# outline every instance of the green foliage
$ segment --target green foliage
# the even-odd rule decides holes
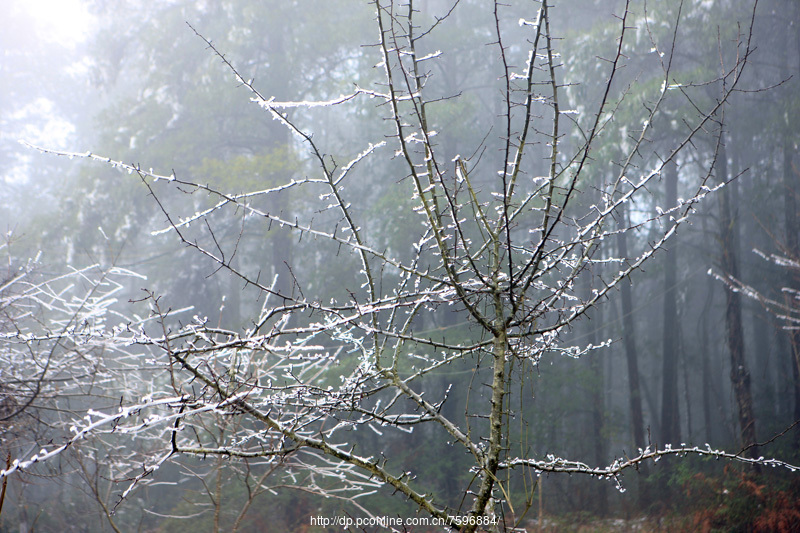
[[[200,164],[191,168],[191,174],[207,179],[209,185],[223,191],[231,193],[249,192],[271,187],[283,182],[287,177],[296,174],[300,167],[299,162],[288,146],[281,146],[262,154],[250,156],[241,155],[226,160],[203,158]]]

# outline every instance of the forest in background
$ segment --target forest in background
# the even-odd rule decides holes
[[[347,232],[330,193],[284,184],[318,179],[321,163],[338,172],[353,160],[360,164],[343,187],[370,249],[393,259],[379,265],[381,284],[403,284],[440,260],[424,238],[415,196],[397,192],[412,179],[395,147],[389,102],[367,91],[384,91],[375,4],[365,2],[86,1],[95,21],[86,39],[71,49],[41,38],[18,1],[3,20],[0,92],[0,198],[5,268],[0,295],[3,361],[0,371],[0,454],[18,459],[59,444],[70,434],[63,417],[133,405],[167,385],[172,371],[136,336],[127,351],[39,337],[11,350],[28,316],[46,330],[49,312],[73,312],[55,303],[113,284],[112,296],[100,303],[112,319],[155,316],[166,337],[192,325],[218,335],[252,330],[267,305],[288,309],[297,302],[364,302],[359,249],[286,228],[298,220]],[[586,306],[531,363],[508,368],[518,378],[505,415],[508,443],[517,438],[528,457],[563,457],[599,468],[666,444],[800,463],[800,333],[798,319],[800,272],[798,77],[800,73],[800,4],[787,0],[741,0],[629,3],[619,76],[608,84],[608,58],[615,58],[625,3],[582,0],[557,3],[548,17],[553,36],[562,122],[558,168],[572,169],[600,102],[609,95],[608,119],[593,146],[566,218],[593,212],[608,181],[630,166],[630,175],[670,158],[639,194],[610,214],[583,267],[568,278],[583,303],[602,293],[597,305]],[[171,418],[160,436],[142,439],[112,432],[88,437],[52,460],[5,478],[0,531],[130,531],[243,530],[322,531],[309,525],[312,515],[415,515],[422,505],[367,476],[341,492],[328,466],[284,452],[278,463],[203,453],[168,459],[155,474],[140,475],[131,465],[169,449]],[[676,526],[773,531],[800,525],[800,486],[795,472],[690,455],[639,463],[616,482],[592,475],[522,474],[489,494],[513,503],[502,510],[511,525],[532,528],[539,511],[572,524],[595,517],[671,516]],[[507,156],[486,140],[504,138],[506,111],[497,80],[515,80],[499,61],[495,22],[500,20],[509,63],[522,73],[538,2],[515,2],[496,19],[484,1],[420,1],[420,28],[434,28],[423,42],[432,137],[419,146],[434,146],[454,180],[475,168],[476,191],[490,192],[494,169],[507,168]],[[469,510],[463,488],[473,482],[470,453],[454,450],[453,435],[421,425],[409,433],[357,422],[378,413],[370,402],[366,411],[335,415],[349,449],[378,449],[387,462],[413,466],[408,483],[450,509]],[[415,345],[394,351],[414,353],[425,337],[435,353],[456,345],[470,354],[438,366],[421,356],[399,371],[433,364],[416,385],[447,419],[463,419],[491,373],[491,362],[459,343],[485,343],[474,314],[438,299],[428,313],[408,318]],[[239,418],[221,399],[204,422],[206,451],[257,438],[260,421]],[[336,386],[360,364],[355,348],[362,340],[347,329],[319,342],[340,362],[319,368],[319,390]],[[311,148],[254,98],[251,88],[280,102],[332,101],[356,88],[366,92],[340,105],[286,107],[282,111],[324,151],[318,163]],[[231,195],[270,189],[272,193],[218,212],[215,197],[196,187],[187,195],[165,192],[169,182],[169,176]],[[734,92],[677,156],[672,151],[728,88],[725,72],[746,59]],[[628,279],[616,280],[617,258],[640,257],[682,216],[678,205],[692,213]],[[296,311],[271,325],[279,335],[312,327],[312,312]],[[49,281],[40,308],[17,311],[18,295]],[[551,153],[546,137],[529,149],[531,182]],[[24,358],[46,352],[77,365],[41,370]],[[99,155],[130,167],[41,151],[18,143],[18,138],[53,151]],[[252,206],[281,220],[254,226],[241,212]],[[201,221],[179,237],[169,213]],[[387,144],[388,157],[363,158],[367,141]],[[196,376],[185,382],[197,401],[212,401]],[[651,124],[641,122],[658,94],[669,94]],[[549,114],[533,117],[531,131],[548,133]],[[116,447],[137,449],[130,457],[112,459]],[[535,233],[532,222],[522,221],[512,231]],[[191,243],[221,252],[223,264]],[[705,175],[710,194],[695,203]],[[669,63],[671,86],[663,88],[665,63]],[[613,288],[604,293],[602,281],[613,278]],[[226,358],[223,376],[237,367]],[[378,391],[369,402],[387,401]]]

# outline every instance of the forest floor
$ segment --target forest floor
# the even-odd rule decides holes
[[[631,519],[613,518],[588,518],[582,515],[577,521],[574,517],[564,516],[565,517],[544,518],[540,527],[538,518],[528,521],[525,525],[525,532],[530,533],[549,533],[560,532],[595,533],[640,532],[659,531],[660,526],[659,520],[643,517]]]
[[[645,516],[627,519],[621,518],[597,518],[582,516],[578,519],[568,516],[545,518],[541,527],[537,519],[527,521],[524,526],[526,533],[619,533],[647,532],[674,533],[694,532],[703,530],[702,525],[695,524],[691,516],[669,516],[651,517]]]

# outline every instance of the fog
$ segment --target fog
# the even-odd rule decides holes
[[[800,527],[800,268],[798,78],[800,71],[800,5],[788,0],[752,1],[489,3],[474,0],[398,2],[294,1],[6,2],[0,30],[0,216],[4,272],[0,282],[0,453],[3,463],[0,531],[441,531],[630,530],[626,529],[789,531]]]

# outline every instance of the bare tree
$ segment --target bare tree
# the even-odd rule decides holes
[[[49,419],[42,411],[59,410],[57,395],[84,394],[79,389],[91,382],[99,387],[110,375],[105,367],[103,351],[109,346],[101,333],[110,312],[124,287],[123,281],[135,273],[117,268],[103,270],[96,264],[58,274],[47,274],[41,271],[40,256],[21,263],[9,253],[7,270],[0,285],[0,336],[3,340],[0,376],[0,430],[7,445],[28,432],[35,436]],[[9,248],[10,239],[0,249]]]
[[[447,23],[458,2],[434,16],[418,12],[416,2],[373,1],[379,38],[374,47],[381,81],[327,101],[292,102],[261,94],[207,38],[201,37],[250,93],[253,102],[286,128],[309,153],[314,172],[270,189],[240,193],[220,190],[174,171],[165,174],[91,153],[72,154],[105,163],[138,176],[168,222],[164,230],[260,295],[261,310],[245,331],[226,330],[197,315],[187,323],[156,294],[145,294],[150,316],[75,334],[116,350],[125,391],[117,407],[91,410],[84,420],[72,420],[73,436],[1,471],[3,477],[53,457],[89,436],[108,443],[136,439],[139,447],[114,446],[109,478],[126,482],[120,501],[164,464],[192,456],[233,458],[250,471],[273,472],[286,484],[350,500],[386,485],[453,530],[472,531],[500,523],[511,528],[524,513],[509,496],[512,479],[545,473],[576,473],[617,480],[625,470],[662,456],[696,454],[791,467],[779,461],[744,457],[709,448],[651,445],[602,467],[552,455],[534,456],[524,443],[531,412],[514,412],[512,399],[525,394],[525,380],[545,356],[580,356],[606,345],[570,345],[563,342],[564,333],[659,251],[691,213],[694,205],[719,186],[711,185],[712,164],[693,182],[694,193],[648,217],[620,216],[627,204],[647,195],[664,170],[693,148],[693,138],[722,130],[716,118],[738,84],[751,47],[746,34],[739,43],[739,59],[723,76],[725,89],[713,103],[694,96],[692,84],[676,84],[669,59],[662,64],[663,83],[632,126],[617,175],[605,175],[593,156],[605,133],[615,127],[615,110],[626,93],[617,89],[632,21],[628,4],[621,12],[614,55],[597,60],[605,69],[604,92],[592,112],[577,103],[567,106],[559,56],[548,1],[521,5],[493,4],[493,45],[498,59],[501,130],[488,131],[481,146],[462,147],[472,156],[445,152],[437,145],[436,104],[459,95],[429,93],[430,66],[443,52],[425,49],[426,40]],[[293,265],[291,283],[265,280],[239,256],[240,237],[220,238],[234,218],[243,233],[254,224],[280,228],[339,261],[357,260],[356,277],[331,300],[312,271]],[[414,481],[422,465],[400,462],[381,445],[391,434],[420,431],[442,434],[471,460],[460,499],[453,502]],[[367,139],[348,163],[340,167],[305,122],[328,107],[353,105],[362,100],[378,102],[392,130],[387,139]],[[399,198],[411,198],[416,228],[400,246],[386,247],[350,190],[376,170],[396,172],[380,179]],[[648,135],[663,106],[670,98],[690,103],[696,114],[684,117],[681,139],[666,153],[649,153]],[[452,407],[454,379],[445,390],[430,387],[429,377],[465,365],[474,375],[463,405]],[[596,255],[600,241],[656,227],[647,245],[624,256]],[[267,211],[271,197],[287,190],[305,191],[319,202],[306,212]],[[165,198],[177,191],[206,196],[211,203],[191,214],[175,213]],[[469,332],[429,327],[447,309],[469,324]],[[380,438],[355,445],[346,431],[352,428],[370,429]],[[509,42],[512,26],[526,30],[525,39]],[[580,198],[590,186],[596,201],[587,206]],[[265,481],[260,474],[247,478],[263,490]],[[135,356],[148,362],[125,366]],[[590,276],[589,293],[579,280]],[[680,37],[677,23],[671,45]]]
[[[91,409],[113,405],[106,395],[108,391],[124,391],[116,381],[125,365],[125,353],[112,354],[115,345],[104,332],[108,320],[118,320],[115,309],[129,280],[138,275],[121,268],[102,268],[97,264],[58,273],[48,272],[43,265],[44,254],[21,262],[10,252],[15,236],[10,231],[0,248],[7,256],[7,265],[0,287],[0,449],[7,473],[17,467],[19,461],[11,461],[11,457],[24,457],[35,463],[49,452],[40,444],[63,440],[62,431],[84,418]],[[7,492],[21,494],[24,488],[20,483],[8,484],[8,476],[3,476],[0,512]],[[75,469],[52,466],[49,473],[59,470],[59,475],[68,476]]]

